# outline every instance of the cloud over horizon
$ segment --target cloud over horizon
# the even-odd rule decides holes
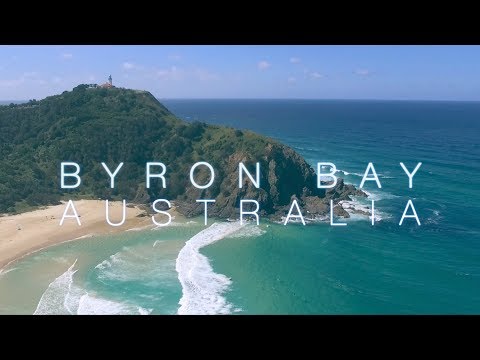
[[[264,60],[261,61],[257,63],[259,64],[257,65],[259,70],[265,70],[271,67],[271,64],[268,62]]]

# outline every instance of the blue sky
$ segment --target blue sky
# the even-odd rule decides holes
[[[115,86],[147,90],[160,98],[299,98],[344,99],[458,100],[480,100],[480,46],[0,46],[0,100],[12,100],[39,99],[68,90],[81,83],[103,83],[111,73]]]

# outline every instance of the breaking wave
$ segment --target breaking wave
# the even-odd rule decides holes
[[[45,291],[42,295],[33,315],[60,315],[69,314],[88,315],[141,314],[149,314],[152,310],[129,304],[114,301],[106,299],[90,294],[85,290],[73,284],[73,277],[77,270],[74,270],[77,260],[61,275],[51,282]]]
[[[241,225],[239,221],[235,222],[223,223],[215,223],[206,229],[200,232],[187,241],[184,246],[180,251],[176,260],[176,269],[178,273],[178,278],[182,286],[182,297],[179,302],[180,306],[178,310],[178,314],[228,314],[234,311],[233,306],[222,295],[228,288],[231,283],[231,279],[224,275],[215,273],[212,268],[207,257],[200,253],[200,249],[224,238],[232,235],[243,228],[245,224]]]

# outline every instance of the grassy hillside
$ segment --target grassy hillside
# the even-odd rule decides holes
[[[217,204],[212,209],[212,214],[226,217],[234,214],[241,198],[258,199],[264,212],[272,213],[290,203],[292,195],[302,199],[306,196],[324,195],[317,191],[314,171],[295,150],[252,132],[200,123],[187,123],[177,118],[148,92],[123,89],[89,89],[83,84],[68,92],[24,104],[0,106],[0,212],[14,213],[36,206],[56,203],[63,198],[84,198],[125,199],[130,202],[148,203],[160,197],[176,201],[184,213],[191,215],[201,212],[203,208],[195,203],[195,199],[204,198],[217,199]],[[209,189],[199,190],[191,186],[189,180],[190,167],[197,161],[208,161],[216,170],[215,182]],[[59,174],[61,161],[74,161],[82,166],[82,184],[79,189],[61,190]],[[242,189],[238,189],[237,170],[239,161],[244,161],[254,174],[254,162],[260,161],[262,170],[261,189],[255,189],[250,183]],[[167,165],[167,189],[162,189],[156,179],[150,189],[145,189],[145,164],[149,161],[160,161]],[[103,160],[113,171],[119,162],[125,163],[117,177],[115,190],[109,188],[109,178],[101,164]],[[206,174],[198,173],[199,182]]]

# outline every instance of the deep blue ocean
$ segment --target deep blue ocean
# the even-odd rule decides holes
[[[242,262],[266,283],[250,282],[250,277],[232,288],[241,296],[243,286],[260,295],[265,287],[281,284],[270,305],[257,308],[253,299],[245,299],[245,308],[254,312],[271,311],[271,305],[280,313],[455,313],[480,312],[480,117],[480,103],[464,102],[351,101],[285,100],[165,100],[166,106],[181,118],[253,130],[290,145],[315,167],[316,162],[334,162],[345,180],[358,186],[369,162],[373,163],[380,178],[382,189],[378,189],[375,182],[366,182],[365,189],[370,192],[383,219],[373,227],[368,221],[352,221],[344,228],[322,225],[290,228],[288,232],[278,228],[278,234],[255,239],[238,247],[235,242],[219,242],[205,249],[219,272],[242,277],[234,268]],[[421,227],[412,219],[405,220],[402,226],[398,224],[408,199],[412,200],[421,222]],[[411,172],[419,161],[421,166],[413,180],[413,189],[408,189],[408,179],[398,162],[403,162]],[[226,252],[224,247],[236,255],[230,259],[219,255]],[[256,260],[262,250],[270,254],[263,259]],[[276,284],[268,281],[268,277],[276,279]]]
[[[0,290],[8,289],[0,299],[0,313],[132,313],[170,314],[181,313],[292,314],[451,314],[480,313],[480,102],[454,102],[275,100],[160,100],[177,116],[188,121],[199,121],[251,130],[273,138],[292,147],[316,169],[316,162],[333,162],[339,171],[337,175],[358,186],[369,162],[373,163],[382,186],[380,190],[373,181],[366,181],[365,189],[370,195],[368,199],[355,199],[353,204],[366,207],[374,200],[378,221],[372,226],[368,216],[352,215],[343,227],[331,227],[328,222],[280,225],[261,219],[260,227],[248,226],[237,231],[234,224],[223,223],[205,228],[200,218],[159,231],[143,230],[97,239],[85,239],[52,247],[26,257],[0,275]],[[408,200],[414,204],[421,226],[408,217],[400,227],[399,222]],[[421,161],[421,166],[413,179],[413,188],[409,189],[407,176],[400,166],[402,161],[410,171]],[[15,285],[29,278],[29,291],[23,290]]]

